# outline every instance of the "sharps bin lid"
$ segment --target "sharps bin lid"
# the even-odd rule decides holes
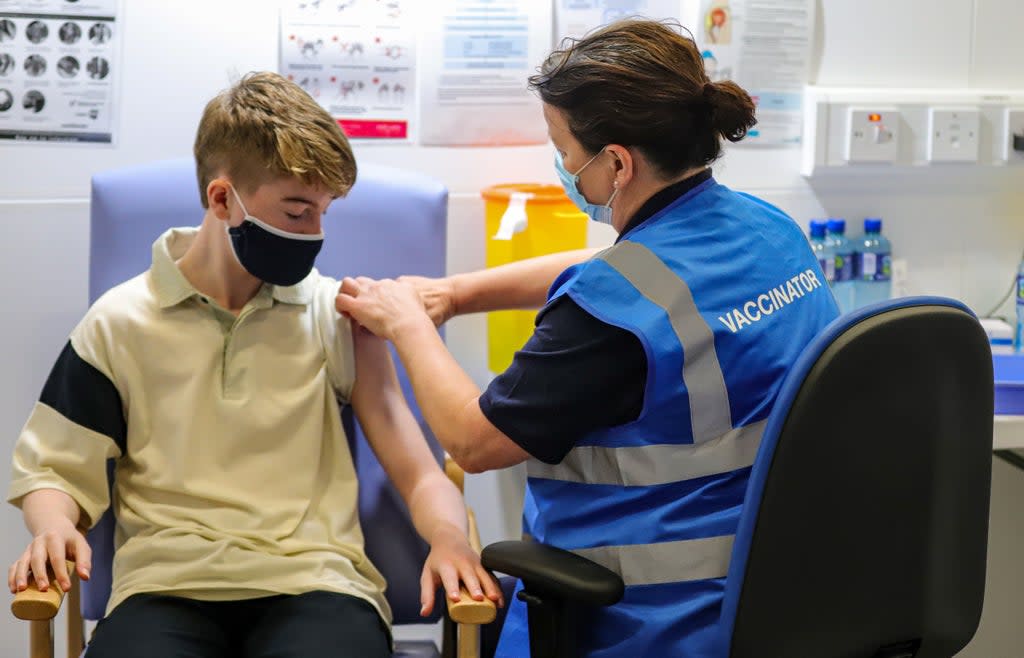
[[[561,186],[556,185],[533,183],[507,183],[492,186],[482,189],[481,194],[486,201],[507,202],[513,193],[531,193],[530,203],[572,203]]]

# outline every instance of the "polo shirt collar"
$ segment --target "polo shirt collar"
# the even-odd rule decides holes
[[[176,263],[184,254],[198,233],[198,228],[170,228],[154,242],[152,249],[152,277],[156,299],[161,308],[168,308],[200,294],[181,272]],[[310,274],[297,284],[290,286],[279,286],[263,283],[253,302],[261,306],[272,306],[272,301],[300,305],[308,305],[312,300],[319,274],[315,268]]]
[[[264,288],[269,288],[272,296],[274,300],[284,303],[299,305],[307,305],[312,302],[317,280],[320,276],[318,271],[314,268],[303,280],[296,284],[291,286],[280,286],[264,284]]]

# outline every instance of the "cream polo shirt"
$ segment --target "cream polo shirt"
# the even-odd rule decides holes
[[[382,577],[365,556],[357,509],[357,483],[337,400],[348,401],[355,376],[350,326],[333,308],[339,282],[314,272],[294,287],[263,286],[237,317],[197,293],[175,265],[196,235],[197,229],[172,229],[156,240],[151,270],[110,290],[97,301],[74,330],[16,444],[8,500],[17,505],[25,494],[40,488],[60,489],[74,498],[94,524],[109,504],[105,462],[116,458],[113,505],[117,521],[112,593],[107,613],[132,594],[150,592],[208,600],[230,600],[322,590],[351,594],[369,601],[390,621]]]

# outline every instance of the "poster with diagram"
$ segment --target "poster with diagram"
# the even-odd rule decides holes
[[[0,0],[0,141],[31,142],[74,142],[98,144],[113,144],[115,135],[117,82],[120,77],[120,25],[118,21],[118,0]]]
[[[748,91],[756,103],[758,124],[740,145],[793,146],[801,143],[803,120],[803,89],[807,82],[814,21],[814,2],[810,0],[701,0],[694,35],[701,49],[708,75],[715,81],[731,79]]]
[[[416,103],[416,43],[415,22],[411,15],[413,0],[290,0],[281,10],[279,72],[301,86],[337,119],[348,137],[356,139],[405,140],[410,139],[410,126]]]

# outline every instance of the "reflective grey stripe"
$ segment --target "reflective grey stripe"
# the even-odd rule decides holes
[[[699,313],[688,285],[648,248],[635,242],[625,241],[598,255],[615,269],[648,299],[666,311],[669,321],[683,348],[684,358],[682,378],[688,392],[693,439],[695,443],[701,443],[721,436],[732,429],[729,397],[715,349],[712,330]]]
[[[716,439],[697,444],[673,445],[662,444],[645,446],[612,448],[593,446],[580,446],[573,448],[559,464],[549,465],[534,459],[529,460],[527,468],[529,477],[595,484],[629,486],[652,486],[730,472],[753,464],[767,421],[761,421],[750,425],[732,430]]]
[[[619,574],[626,586],[658,584],[726,577],[735,535],[717,537],[647,544],[576,549],[572,552],[589,559]]]

